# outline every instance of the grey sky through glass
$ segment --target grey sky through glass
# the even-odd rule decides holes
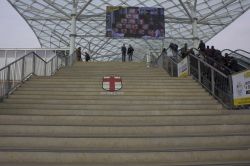
[[[35,48],[40,47],[39,43],[36,37],[31,29],[24,20],[14,9],[6,0],[0,0],[0,22],[1,20],[0,33],[1,36],[0,41],[0,48]],[[221,49],[225,48],[229,48],[234,50],[237,49],[242,49],[250,51],[250,20],[249,22],[250,14],[250,10],[243,15],[235,21],[228,27],[222,31],[216,36],[208,42],[209,45],[213,45],[217,48]]]

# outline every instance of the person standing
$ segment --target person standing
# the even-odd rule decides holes
[[[129,57],[128,56],[129,59],[127,60],[132,61],[132,58],[134,50],[132,46],[130,45],[129,45],[127,53]]]
[[[86,52],[85,53],[85,60],[87,63],[90,59],[90,55]]]
[[[76,49],[76,53],[77,61],[81,61],[81,47],[78,47],[77,51]]]
[[[122,53],[122,62],[125,62],[126,58],[127,49],[124,43],[121,49]]]
[[[198,49],[203,52],[205,52],[206,48],[205,44],[202,39],[199,44]]]
[[[199,44],[199,48],[198,46],[199,51],[202,56],[201,58],[205,58],[206,54],[205,56],[206,48],[206,46],[204,42],[203,41],[202,39]]]

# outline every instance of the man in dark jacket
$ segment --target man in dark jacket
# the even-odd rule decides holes
[[[204,40],[201,40],[198,48],[200,51],[200,55],[202,55],[205,59],[206,53],[205,55],[206,49],[206,47],[204,42],[202,41]]]
[[[132,58],[134,50],[132,46],[130,44],[127,52],[127,53],[129,57],[129,61],[132,61]]]
[[[203,41],[204,40],[201,40],[198,48],[200,51],[205,52],[206,49],[205,44]]]
[[[85,60],[87,63],[90,59],[90,55],[86,52],[85,53]]]
[[[122,62],[125,62],[126,61],[126,57],[127,49],[125,45],[124,43],[121,49],[122,53]]]
[[[79,47],[76,51],[76,53],[77,61],[81,61],[81,47]]]

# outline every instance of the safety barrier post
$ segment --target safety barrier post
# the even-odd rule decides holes
[[[151,56],[150,52],[149,55],[148,53],[146,57],[147,61],[147,68],[151,67],[150,66]]]
[[[198,63],[198,79],[201,84],[201,71],[200,60],[197,59]]]
[[[33,67],[32,65],[33,70],[33,74],[35,74],[35,67],[36,66],[35,62],[36,64],[35,55],[33,52]]]
[[[215,82],[214,75],[214,71],[211,67],[211,86],[212,94],[215,95]]]
[[[22,60],[22,69],[21,74],[22,72],[21,76],[21,80],[25,79],[24,78],[24,74],[25,74],[24,70],[25,66],[25,56]]]
[[[11,83],[10,76],[11,70],[10,66],[8,66],[7,71],[7,92],[9,92],[11,88]]]

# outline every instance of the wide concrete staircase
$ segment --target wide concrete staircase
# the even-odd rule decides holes
[[[80,165],[97,166],[131,166],[202,165],[250,165],[250,115],[247,111],[243,112],[226,110],[197,83],[191,78],[177,78],[169,77],[162,69],[154,68],[146,68],[144,63],[125,63],[76,63],[72,68],[62,69],[52,77],[34,77],[28,81],[0,105],[0,165],[7,166],[76,166]],[[112,74],[119,75],[123,81],[123,89],[116,94],[108,94],[102,89],[101,78]]]

